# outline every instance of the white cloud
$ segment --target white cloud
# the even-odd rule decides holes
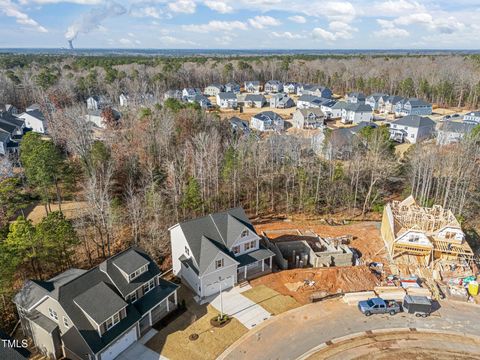
[[[306,23],[306,18],[302,16],[298,15],[294,15],[296,16],[292,16],[288,17],[288,19],[296,23],[297,23],[301,24]]]
[[[201,24],[183,25],[182,28],[187,31],[204,33],[220,31],[248,30],[247,24],[239,21],[225,21],[213,20],[206,24]]]
[[[186,40],[171,36],[165,35],[167,36],[162,36],[159,38],[162,43],[169,45],[199,45],[191,41]]]
[[[386,16],[394,16],[403,14],[407,13],[418,12],[425,12],[425,7],[419,3],[415,1],[401,0],[388,0],[384,1],[375,3],[372,10],[378,17],[379,15]]]
[[[433,19],[431,15],[427,13],[414,13],[408,15],[397,17],[393,22],[397,25],[403,25],[403,26],[415,24],[419,24],[428,25],[432,24]]]
[[[273,32],[271,33],[274,37],[288,39],[300,39],[305,37],[303,35],[292,33],[287,31],[285,32]]]
[[[318,27],[313,29],[312,34],[313,38],[318,39],[322,39],[327,41],[332,42],[336,40],[336,35],[331,32],[321,28],[319,28]]]
[[[19,9],[17,5],[13,3],[9,0],[0,0],[0,11],[4,13],[6,16],[15,18],[17,23],[19,24],[28,26],[40,32],[46,33],[48,30]]]
[[[323,39],[331,42],[340,39],[350,39],[353,37],[353,33],[358,31],[358,29],[353,27],[346,23],[341,21],[333,21],[329,23],[329,30],[324,29],[319,27],[313,29],[312,34],[313,38],[318,39]]]
[[[223,14],[232,12],[233,8],[224,1],[216,0],[207,0],[203,2],[206,6],[212,10],[216,11]]]
[[[232,35],[230,35],[226,34],[226,35],[219,36],[214,38],[215,41],[220,44],[225,46],[231,44],[234,39]]]
[[[171,11],[179,13],[184,13],[191,14],[195,13],[196,9],[196,5],[194,1],[192,0],[174,0],[174,1],[168,4],[168,7]]]
[[[262,29],[266,27],[273,26],[277,26],[281,24],[282,23],[278,20],[270,16],[255,16],[254,18],[250,18],[248,21],[251,26],[257,29]]]
[[[132,40],[131,40],[127,38],[121,38],[120,40],[119,38],[119,43],[123,45],[130,45],[132,44]]]
[[[83,5],[97,5],[102,3],[104,1],[100,0],[20,0],[19,3],[25,5],[30,3],[43,4],[50,4],[65,3],[69,3]]]
[[[149,17],[153,18],[158,19],[162,18],[163,12],[159,9],[155,7],[151,6],[145,6],[147,7],[133,8],[130,12],[131,16],[140,18]]]
[[[397,38],[404,37],[408,37],[410,34],[407,30],[399,28],[391,27],[393,28],[384,28],[380,30],[375,33],[375,37],[383,38],[386,37]]]

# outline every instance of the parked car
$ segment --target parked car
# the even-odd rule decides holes
[[[400,312],[401,312],[401,308],[399,304],[394,300],[385,300],[379,297],[375,298],[372,298],[365,301],[361,301],[357,304],[359,309],[364,315],[369,316],[373,314],[384,314],[388,313],[392,316]]]
[[[431,300],[424,296],[416,296],[406,295],[403,302],[403,307],[405,311],[418,317],[426,317],[430,315],[432,311],[432,304]]]

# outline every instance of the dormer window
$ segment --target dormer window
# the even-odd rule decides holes
[[[135,272],[129,275],[129,280],[131,281],[133,280],[148,270],[148,265],[145,265],[143,266],[135,271]]]
[[[235,254],[235,255],[240,253],[240,246],[234,246],[232,249],[233,254]]]
[[[48,308],[49,313],[50,317],[56,321],[58,321],[58,315],[56,311],[50,308]]]
[[[247,229],[246,229],[242,231],[241,236],[242,237],[244,237],[248,236],[249,232]]]
[[[111,329],[114,326],[120,322],[120,313],[117,313],[115,314],[105,322],[106,328],[107,331]]]
[[[218,269],[223,267],[224,265],[224,259],[218,259],[220,260],[216,260],[215,265],[216,265],[215,268]]]
[[[185,248],[185,253],[188,257],[190,255],[190,251],[188,247],[186,245]]]
[[[154,288],[155,284],[154,279],[151,280],[143,285],[143,293],[145,294],[152,290]]]

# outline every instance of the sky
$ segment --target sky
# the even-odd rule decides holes
[[[68,46],[67,40],[71,39],[77,48],[226,49],[480,49],[480,0],[396,0],[376,1],[354,0],[348,1],[324,0],[97,0],[0,0],[0,48],[58,48]]]

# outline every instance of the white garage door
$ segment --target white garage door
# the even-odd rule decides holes
[[[220,285],[219,281],[216,281],[216,282],[209,284],[206,285],[204,291],[204,296],[209,296],[220,292]],[[234,286],[234,276],[230,276],[222,280],[222,291],[232,287]]]
[[[136,326],[134,327],[124,335],[112,345],[105,350],[101,356],[101,360],[112,360],[116,358],[119,354],[125,350],[137,340]]]

